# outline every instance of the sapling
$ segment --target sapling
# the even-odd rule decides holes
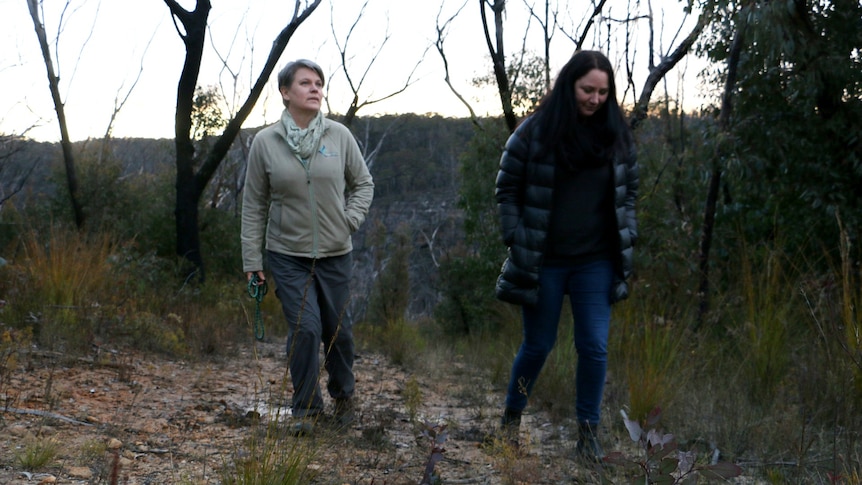
[[[700,478],[711,479],[726,479],[739,476],[743,470],[733,463],[719,461],[717,454],[706,464],[698,464],[696,451],[681,451],[673,434],[663,432],[659,426],[662,412],[657,406],[648,415],[645,421],[646,429],[637,421],[630,419],[625,411],[621,410],[624,423],[631,439],[638,444],[643,453],[641,457],[629,457],[619,451],[608,453],[604,459],[605,463],[624,467],[626,471],[643,483],[696,484]]]

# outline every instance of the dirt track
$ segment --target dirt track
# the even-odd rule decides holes
[[[268,407],[281,385],[285,370],[280,343],[257,343],[256,357],[250,349],[218,362],[188,363],[105,350],[93,358],[62,364],[58,356],[30,355],[0,391],[11,409],[0,414],[0,483],[9,485],[47,483],[87,484],[110,483],[110,463],[118,463],[118,484],[220,484],[220,469],[247,452],[247,438],[263,429],[248,411],[259,411],[265,424],[277,410]],[[495,426],[500,396],[481,376],[449,362],[433,376],[410,375],[378,355],[362,354],[356,360],[358,418],[353,427],[340,434],[326,426],[319,426],[312,437],[295,438],[316,451],[310,467],[317,472],[313,484],[417,484],[422,480],[433,444],[423,433],[424,423],[446,426],[443,459],[433,468],[444,484],[593,483],[597,477],[589,470],[580,469],[571,458],[572,443],[567,427],[552,426],[537,416],[526,416],[522,441],[528,443],[519,457],[503,447],[482,447],[482,441]],[[24,470],[14,457],[37,436],[57,442],[57,459],[42,470]]]

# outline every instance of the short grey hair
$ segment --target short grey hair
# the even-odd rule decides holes
[[[297,71],[301,68],[306,68],[315,71],[318,75],[323,83],[325,83],[325,77],[322,68],[313,61],[305,59],[299,59],[290,62],[280,70],[277,77],[278,81],[278,88],[285,87],[290,87],[294,80]]]

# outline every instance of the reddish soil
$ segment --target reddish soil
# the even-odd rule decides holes
[[[132,352],[103,350],[92,358],[70,361],[61,356],[34,352],[21,359],[11,375],[0,381],[0,395],[7,407],[0,410],[0,484],[15,485],[46,483],[81,484],[218,484],[236,458],[261,453],[249,448],[249,442],[265,443],[266,426],[279,414],[266,407],[281,386],[285,371],[282,343],[260,343],[214,362],[181,362]],[[525,416],[519,455],[506,446],[483,446],[483,441],[496,424],[502,390],[491,388],[487,378],[449,361],[433,365],[434,375],[415,375],[389,363],[383,356],[365,353],[356,360],[358,415],[353,427],[340,431],[322,424],[308,437],[282,436],[278,442],[282,450],[300,445],[314,451],[309,468],[316,473],[310,484],[420,484],[434,446],[424,423],[445,427],[442,459],[433,466],[434,473],[444,484],[523,484],[596,483],[599,476],[573,461],[571,427],[552,425],[538,415]],[[24,470],[19,458],[31,444],[50,442],[57,443],[56,458],[38,470]],[[279,429],[287,429],[290,419],[281,414]],[[255,408],[263,416],[254,421]]]

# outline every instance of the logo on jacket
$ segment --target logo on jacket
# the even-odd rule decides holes
[[[327,158],[338,157],[338,153],[336,152],[328,151],[326,145],[322,145],[319,151],[319,152],[322,156]]]

